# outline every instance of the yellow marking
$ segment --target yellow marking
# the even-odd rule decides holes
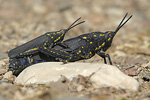
[[[96,46],[95,50],[99,49],[97,48]]]
[[[82,48],[84,48],[83,45]]]
[[[92,54],[92,52],[89,53]]]
[[[89,43],[92,44],[92,42]]]
[[[55,33],[56,32],[52,33],[55,34]]]
[[[53,37],[54,36],[50,37],[53,38]]]
[[[31,62],[33,62],[33,59],[31,57]]]
[[[107,53],[104,54],[107,55]]]
[[[88,39],[87,41],[89,41]]]
[[[60,39],[60,37],[57,38]]]
[[[46,43],[43,44],[46,45]]]
[[[79,53],[81,53],[81,50],[79,50]]]
[[[84,58],[86,57],[82,56],[80,57]]]
[[[49,36],[51,34],[46,34]]]
[[[111,38],[108,38],[108,40],[109,42]]]
[[[87,39],[87,37],[83,37],[83,39]]]
[[[57,53],[55,53],[58,55],[61,55]]]
[[[105,45],[105,41],[102,45],[103,47]]]
[[[22,55],[22,53],[19,54]]]
[[[64,57],[64,55],[60,55],[63,57]]]
[[[96,35],[93,36],[96,37]]]
[[[106,33],[109,34],[111,32]]]
[[[45,46],[44,49],[47,49]]]
[[[71,56],[70,59],[72,58]]]
[[[63,36],[65,34],[60,35]]]
[[[65,62],[68,62],[66,59]]]
[[[51,50],[50,52],[52,52]]]
[[[18,67],[21,68],[21,66]]]
[[[100,36],[105,36],[105,34],[100,34]]]
[[[77,51],[77,56],[79,54]]]
[[[59,33],[61,32],[57,32],[57,34]]]
[[[48,42],[47,40],[46,42]]]
[[[101,48],[101,46],[98,47]]]
[[[68,52],[64,51],[64,52],[68,54]]]
[[[55,53],[54,51],[53,53]]]
[[[68,58],[70,56],[64,56]]]

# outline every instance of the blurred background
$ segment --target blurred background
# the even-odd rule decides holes
[[[124,16],[127,12],[133,16],[129,22],[123,27],[119,31],[115,37],[113,41],[112,46],[107,52],[112,56],[121,56],[125,57],[135,55],[141,56],[145,60],[149,60],[150,52],[150,12],[150,5],[149,7],[150,1],[148,0],[123,0],[125,1],[117,0],[113,0],[109,1],[99,0],[68,0],[0,0],[0,50],[1,56],[4,52],[7,54],[9,50],[28,41],[45,33],[51,31],[55,31],[66,28],[78,18],[81,17],[83,18],[80,20],[85,20],[85,23],[76,27],[69,31],[65,37],[65,39],[71,38],[83,34],[97,31],[101,31],[103,32],[111,30],[114,31]],[[92,58],[91,62],[92,61],[101,59],[96,57],[97,58]],[[112,61],[115,62],[121,62],[117,58]]]
[[[65,39],[71,38],[87,33],[99,31],[103,32],[108,31],[113,31],[115,30],[126,13],[128,12],[128,16],[133,15],[133,16],[126,25],[121,28],[116,35],[113,40],[112,46],[108,49],[107,53],[109,53],[111,57],[113,64],[117,66],[121,71],[130,76],[134,76],[138,80],[140,84],[140,91],[135,93],[122,90],[117,90],[110,88],[104,88],[96,90],[86,91],[77,92],[77,95],[86,95],[95,98],[98,94],[97,99],[90,99],[93,100],[133,100],[134,98],[138,98],[134,100],[150,100],[148,99],[143,99],[149,97],[150,91],[150,0],[86,0],[0,0],[0,65],[0,100],[7,100],[2,97],[5,96],[9,100],[49,100],[49,99],[59,95],[64,95],[65,92],[68,97],[71,93],[66,92],[68,88],[64,88],[58,89],[59,85],[54,85],[54,88],[56,88],[56,91],[52,91],[51,87],[35,85],[26,87],[22,86],[17,86],[13,84],[13,78],[7,81],[3,81],[3,74],[7,72],[8,64],[8,57],[7,55],[8,51],[14,48],[47,32],[56,31],[68,28],[77,18],[82,17],[81,21],[85,20],[86,22],[72,29],[66,34]],[[92,63],[97,62],[102,62],[103,64],[103,59],[96,55],[88,60],[83,61]],[[115,95],[119,95],[117,99],[113,99]],[[59,100],[69,100],[71,99],[56,99]],[[90,100],[85,98],[81,100]],[[143,71],[143,74],[139,73]],[[72,99],[73,100],[77,99]]]

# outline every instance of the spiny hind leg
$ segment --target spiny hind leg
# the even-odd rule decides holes
[[[51,56],[55,58],[59,58],[58,59],[63,61],[64,64],[68,62],[72,59],[72,54],[70,54],[70,53],[63,50],[61,50],[50,48],[40,48],[39,51],[47,55]]]
[[[30,49],[24,52],[17,55],[17,57],[22,57],[31,55],[35,54],[39,52],[38,48],[34,48]]]

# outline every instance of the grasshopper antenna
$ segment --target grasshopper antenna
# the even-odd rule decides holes
[[[85,22],[85,21],[82,21],[82,22],[77,23],[76,25],[75,23],[82,18],[80,17],[67,28],[67,31],[68,31],[74,27]],[[75,25],[74,25],[75,24]]]
[[[115,33],[117,33],[122,26],[124,26],[129,20],[132,17],[132,15],[124,23],[123,22],[126,17],[128,14],[127,12],[126,14],[116,29],[116,28]],[[123,23],[123,24],[122,23]]]

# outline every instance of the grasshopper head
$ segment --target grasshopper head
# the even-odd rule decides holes
[[[123,24],[123,22],[126,17],[128,13],[126,13],[126,14],[118,26],[115,31],[109,31],[105,32],[105,39],[108,43],[108,41],[112,41],[114,37],[121,27],[125,25],[132,16],[132,14]]]

